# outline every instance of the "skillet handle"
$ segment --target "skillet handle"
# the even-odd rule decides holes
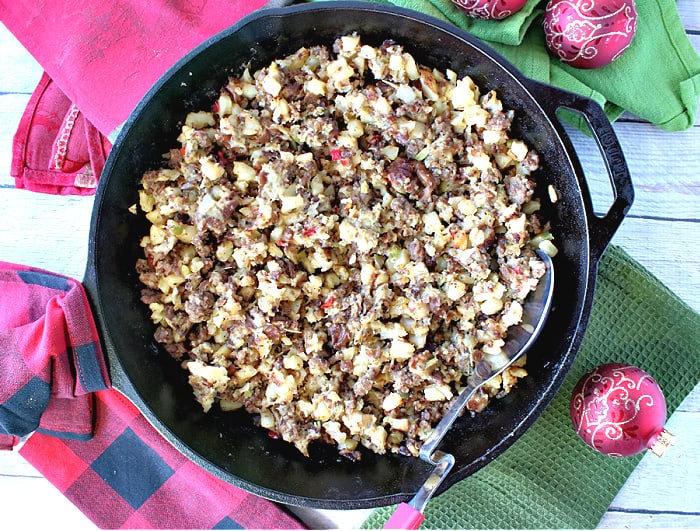
[[[614,198],[609,210],[603,216],[599,216],[594,212],[588,187],[578,161],[576,161],[576,173],[581,189],[584,193],[584,205],[590,224],[590,243],[593,261],[597,261],[603,253],[632,205],[634,198],[634,191],[630,173],[620,144],[611,123],[598,103],[589,98],[567,91],[531,80],[529,86],[532,92],[537,93],[538,101],[566,142],[571,153],[574,153],[557,111],[563,109],[571,111],[584,119],[601,153],[612,188]]]

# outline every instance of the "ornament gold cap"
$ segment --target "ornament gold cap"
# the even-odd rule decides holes
[[[659,457],[663,457],[670,446],[674,443],[675,439],[675,435],[674,435],[665,429],[663,429],[658,435],[655,440],[650,447],[652,453]]]

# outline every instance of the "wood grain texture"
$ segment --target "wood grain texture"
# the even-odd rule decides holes
[[[622,247],[634,258],[650,271],[680,298],[697,312],[700,312],[700,303],[697,296],[700,291],[700,255],[697,251],[697,232],[700,228],[700,223],[692,222],[638,218],[627,218],[615,235],[612,242]]]
[[[626,112],[614,127],[623,148],[634,181],[636,196],[634,206],[613,239],[691,307],[700,313],[700,120],[700,114],[690,130],[668,134]],[[0,259],[41,267],[77,278],[82,278],[87,256],[89,227],[93,198],[48,196],[15,189],[10,173],[11,141],[24,108],[43,70],[4,27],[0,26],[0,191],[0,203],[3,208],[0,230]],[[600,529],[700,528],[700,468],[697,457],[700,453],[700,383],[668,420],[668,427],[677,437],[676,443],[664,458],[646,455],[614,500],[600,524]],[[0,452],[0,494],[3,529],[37,528],[96,529],[93,524],[16,452]],[[610,190],[598,150],[590,138],[572,130],[572,136],[584,168],[597,212],[604,213],[611,200]],[[370,511],[320,511],[297,508],[296,513],[313,528],[354,528],[360,525]],[[700,3],[696,0],[678,0],[678,10],[692,45],[700,52]],[[37,500],[41,500],[42,511],[37,511]]]
[[[41,476],[15,452],[0,452],[0,498],[3,510],[3,529],[13,530],[30,529],[46,529],[79,531],[99,529],[50,483]],[[41,509],[37,506],[40,499]]]
[[[700,3],[695,0],[679,0],[677,3],[678,10],[682,21],[687,32],[691,33],[700,31]]]
[[[0,55],[0,94],[13,93],[21,93],[30,94],[36,85],[43,71],[40,65],[30,57],[22,46],[6,28],[0,23],[0,49],[2,52]]]
[[[0,188],[0,202],[3,206],[3,216],[11,230],[0,230],[0,245],[2,260],[26,264],[81,279],[87,263],[89,228],[93,201],[93,197],[66,197],[47,195],[11,188]]]

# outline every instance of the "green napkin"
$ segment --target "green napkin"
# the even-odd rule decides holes
[[[577,358],[559,393],[535,424],[499,458],[429,502],[423,529],[594,529],[643,454],[626,458],[613,458],[593,451],[578,438],[569,419],[570,396],[578,380],[592,368],[607,362],[622,362],[638,366],[653,376],[664,392],[669,416],[700,380],[700,316],[679,299],[646,270],[618,247],[610,246],[602,257],[590,323]],[[395,507],[384,507],[373,511],[362,528],[381,528]]]
[[[602,106],[610,120],[614,121],[626,110],[666,130],[674,131],[687,129],[693,125],[698,108],[700,93],[700,58],[685,34],[674,0],[636,0],[638,23],[636,35],[630,47],[619,59],[604,67],[591,70],[578,69],[568,66],[549,54],[545,44],[542,22],[546,0],[529,0],[523,9],[503,20],[489,21],[470,18],[449,0],[373,0],[422,12],[455,24],[484,41],[518,67],[527,77],[571,91],[593,99]]]

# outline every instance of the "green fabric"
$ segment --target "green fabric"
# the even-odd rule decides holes
[[[505,453],[475,474],[456,484],[427,504],[423,529],[594,529],[619,490],[642,457],[614,458],[593,451],[578,438],[569,419],[569,400],[575,384],[590,369],[607,362],[624,362],[640,367],[652,375],[661,387],[666,398],[669,415],[700,381],[700,316],[680,300],[648,272],[618,247],[610,246],[601,260],[598,281],[590,323],[577,358],[559,393],[535,424]],[[373,511],[363,528],[381,528],[395,507],[384,507]]]
[[[568,66],[549,54],[545,44],[542,20],[546,0],[529,0],[523,9],[503,20],[489,21],[470,18],[449,0],[372,0],[378,2],[416,10],[455,24],[481,39],[518,67],[527,77],[590,97],[602,106],[610,120],[614,121],[626,110],[666,130],[675,131],[687,129],[693,125],[697,113],[700,94],[700,58],[685,34],[674,0],[636,0],[638,23],[636,35],[630,47],[619,59],[604,67],[592,70],[578,69]]]

